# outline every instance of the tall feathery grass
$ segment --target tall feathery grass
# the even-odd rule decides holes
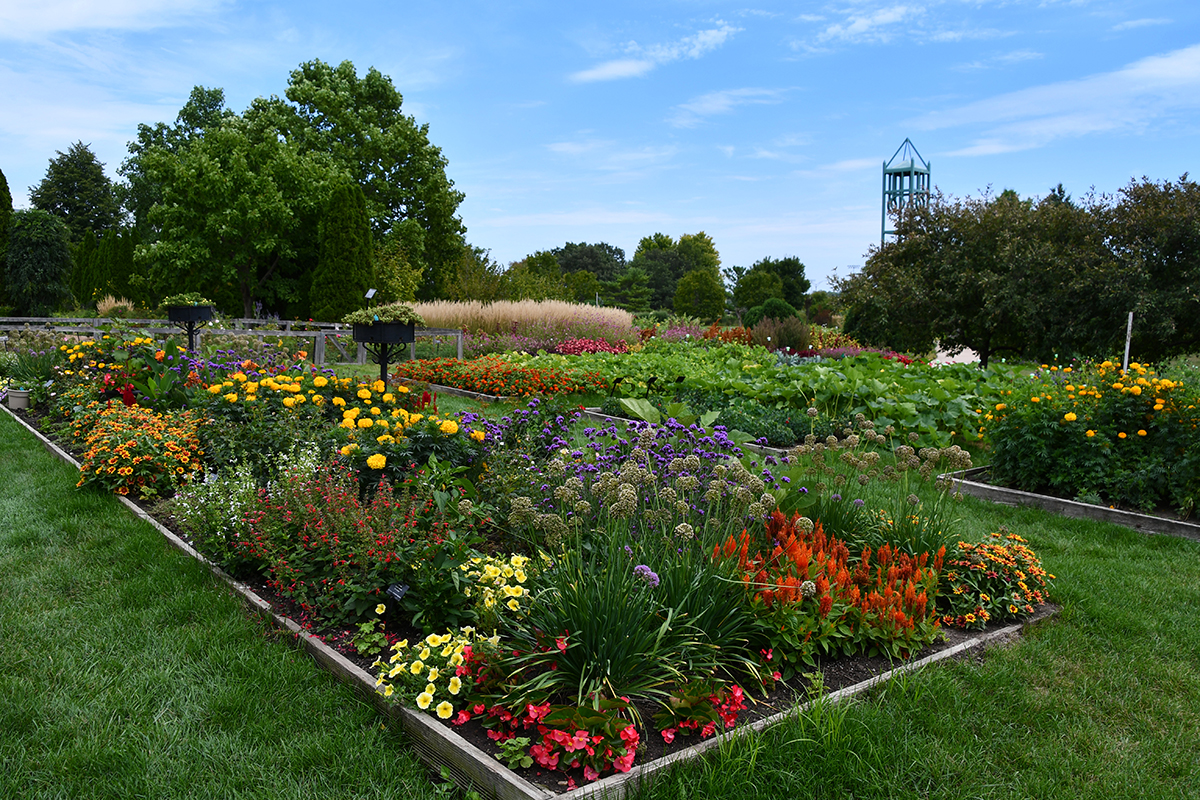
[[[592,306],[555,300],[500,301],[486,304],[479,301],[454,302],[440,301],[416,304],[414,308],[430,327],[461,329],[469,335],[465,346],[471,356],[508,350],[535,351],[539,349],[553,351],[564,341],[575,339],[603,340],[612,346],[621,341],[630,344],[639,340],[631,312],[616,308]]]

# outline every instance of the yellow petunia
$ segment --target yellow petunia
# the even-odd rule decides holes
[[[444,719],[450,718],[454,712],[453,706],[447,701],[444,701],[436,707],[436,712],[439,718]]]
[[[417,706],[421,709],[424,710],[428,709],[434,698],[433,698],[432,694],[426,692],[418,695],[416,699]]]

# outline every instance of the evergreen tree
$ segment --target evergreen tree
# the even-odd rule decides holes
[[[57,157],[51,160],[45,176],[37,186],[30,188],[29,196],[32,206],[58,216],[67,226],[71,242],[79,242],[89,229],[99,234],[118,223],[120,211],[111,180],[104,173],[103,164],[98,161],[88,146],[80,141],[71,146],[67,153],[57,151]]]
[[[2,170],[0,170],[0,304],[6,304],[7,301],[4,276],[6,267],[6,257],[13,210],[11,193]]]
[[[650,310],[651,290],[649,277],[646,272],[636,267],[630,266],[614,281],[603,284],[602,292],[607,301],[608,305],[619,307],[634,313],[644,313]]]
[[[45,211],[33,209],[14,212],[12,220],[7,257],[6,284],[9,297],[16,307],[17,314],[24,316],[49,316],[70,293],[67,283],[71,268],[68,230],[61,220]]]
[[[69,286],[75,299],[76,305],[81,307],[87,305],[91,298],[93,286],[90,277],[91,261],[98,246],[98,241],[94,231],[88,231],[82,239],[73,249],[73,267],[69,281]]]
[[[319,231],[320,247],[318,262],[313,278],[310,299],[313,319],[321,321],[339,321],[347,314],[366,305],[364,297],[373,276],[372,260],[373,243],[365,197],[361,187],[349,180],[343,180],[333,190]]]

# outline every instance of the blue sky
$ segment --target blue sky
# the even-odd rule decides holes
[[[449,161],[448,175],[467,196],[460,209],[470,240],[503,264],[570,241],[607,241],[631,254],[643,235],[707,232],[727,265],[749,265],[763,256],[798,255],[817,289],[833,271],[844,276],[879,239],[881,167],[907,136],[931,163],[934,184],[948,194],[966,197],[990,187],[1038,197],[1060,181],[1070,194],[1115,193],[1135,177],[1171,180],[1194,168],[1200,142],[1200,4],[1178,0],[948,0],[731,3],[714,0],[590,4],[537,2],[258,3],[215,0],[4,0],[0,5],[0,164],[19,208],[51,159],[79,139],[90,145],[113,178],[139,123],[171,122],[194,85],[224,88],[229,106],[240,113],[256,96],[283,95],[290,71],[306,60],[352,61],[361,73],[372,66],[389,75]]]

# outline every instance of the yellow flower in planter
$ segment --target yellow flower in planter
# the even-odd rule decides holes
[[[462,683],[459,677],[456,676],[451,678],[448,688],[449,692],[453,695],[458,695],[461,690]]]
[[[417,696],[416,701],[417,704],[420,709],[425,710],[429,707],[433,700],[432,694],[424,692]]]
[[[436,711],[439,718],[444,719],[450,718],[454,712],[453,706],[447,701],[444,701],[436,707]]]
[[[370,456],[367,460],[367,466],[372,469],[383,469],[386,464],[386,457],[382,454],[377,453]]]

